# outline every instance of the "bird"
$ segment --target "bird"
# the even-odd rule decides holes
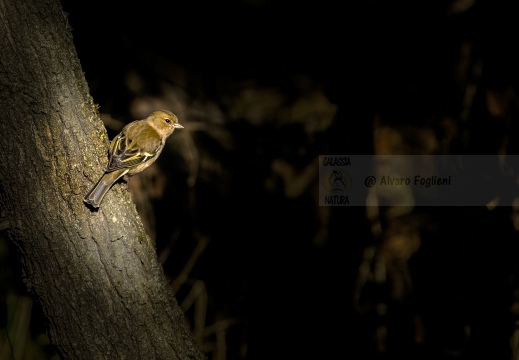
[[[141,172],[151,165],[158,157],[164,148],[166,140],[176,129],[183,128],[175,114],[167,110],[159,110],[151,113],[146,119],[132,121],[124,127],[119,134],[115,136],[111,142],[109,152],[109,161],[105,171],[93,188],[87,193],[84,199],[85,203],[95,208],[99,208],[104,197],[114,183],[124,176],[126,179]]]

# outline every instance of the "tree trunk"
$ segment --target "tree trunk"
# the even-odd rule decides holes
[[[49,337],[63,359],[203,359],[203,355],[193,340],[189,327],[157,260],[155,250],[144,230],[128,192],[119,183],[112,188],[98,211],[93,211],[83,203],[83,197],[102,173],[107,161],[108,138],[90,95],[73,43],[66,16],[58,0],[0,0],[0,210],[0,230],[4,230],[19,252],[24,271],[26,285],[41,305],[47,321]]]

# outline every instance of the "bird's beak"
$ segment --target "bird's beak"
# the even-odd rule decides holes
[[[180,124],[176,123],[175,125],[174,123],[174,128],[185,128]]]

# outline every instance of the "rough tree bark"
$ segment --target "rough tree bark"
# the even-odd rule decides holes
[[[0,0],[0,210],[0,227],[19,250],[26,285],[42,306],[47,322],[49,337],[63,359],[200,359],[205,357],[195,343],[183,314],[176,301],[128,193],[122,185],[116,185],[107,196],[99,211],[91,211],[82,201],[85,194],[101,174],[107,161],[108,138],[90,95],[73,43],[67,19],[58,0]]]

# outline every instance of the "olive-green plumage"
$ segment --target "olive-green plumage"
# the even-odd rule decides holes
[[[125,126],[121,132],[112,140],[109,153],[109,162],[104,174],[84,198],[84,202],[96,208],[99,207],[104,197],[113,184],[123,176],[129,177],[141,172],[153,163],[161,153],[164,147],[166,139],[173,133],[176,128],[184,128],[178,122],[178,118],[171,111],[162,110],[151,113],[146,119],[134,121]]]

